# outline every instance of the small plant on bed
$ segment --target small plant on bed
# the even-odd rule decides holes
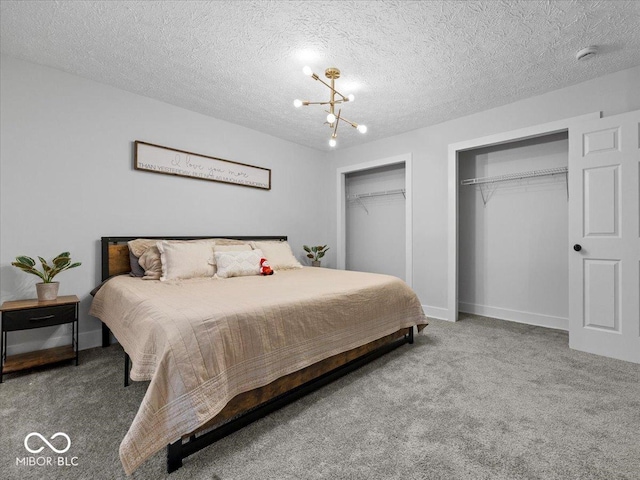
[[[329,249],[327,245],[321,246],[314,246],[310,247],[306,245],[302,245],[306,253],[306,256],[312,260],[312,266],[318,267],[322,265],[320,260],[325,254]]]
[[[10,264],[28,273],[35,275],[43,280],[35,285],[39,302],[40,301],[56,300],[59,286],[59,282],[54,282],[53,278],[60,273],[66,270],[80,266],[82,262],[71,263],[70,252],[63,252],[54,258],[51,265],[41,257],[38,258],[42,266],[42,271],[37,269],[35,260],[27,256],[20,256],[16,257],[16,261]]]

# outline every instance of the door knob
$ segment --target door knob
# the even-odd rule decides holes
[[[573,247],[573,249],[577,252],[581,251],[582,248],[580,244],[575,244]]]

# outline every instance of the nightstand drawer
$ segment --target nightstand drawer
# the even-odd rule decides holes
[[[76,305],[60,305],[54,306],[3,312],[2,318],[3,328],[4,331],[11,331],[28,329],[56,325],[73,322],[76,318]]]

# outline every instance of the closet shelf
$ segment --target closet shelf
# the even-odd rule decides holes
[[[474,185],[492,183],[536,177],[560,174],[568,174],[568,167],[559,167],[555,168],[543,169],[526,172],[508,174],[496,176],[475,178],[460,181],[462,185]]]
[[[564,174],[567,192],[567,200],[569,199],[568,180],[568,167],[558,167],[556,168],[541,169],[525,172],[515,173],[489,177],[483,177],[467,179],[461,181],[461,185],[479,185],[484,205],[486,205],[493,191],[490,185],[501,182],[518,180],[536,177],[548,176],[560,174]]]
[[[347,199],[357,201],[362,207],[368,216],[369,212],[368,210],[362,201],[363,198],[367,198],[374,197],[391,195],[402,194],[406,198],[406,189],[395,189],[393,190],[388,190],[357,194],[351,194],[347,195]]]
[[[359,194],[351,194],[346,197],[349,199],[356,200],[362,198],[391,195],[398,194],[402,194],[406,197],[405,192],[406,194],[406,189],[396,189],[392,190],[389,190],[372,192]]]

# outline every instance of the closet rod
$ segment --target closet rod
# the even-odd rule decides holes
[[[379,196],[383,196],[397,194],[401,194],[405,195],[406,189],[396,189],[394,190],[389,190],[373,192],[368,193],[356,194],[352,194],[348,195],[347,199],[357,199],[369,197]]]
[[[406,198],[406,189],[395,189],[393,190],[389,190],[358,194],[353,194],[347,195],[347,199],[354,200],[359,203],[368,215],[369,212],[365,205],[362,201],[362,198],[366,198],[370,197],[391,195],[398,194],[402,194]]]
[[[490,177],[484,177],[462,180],[460,185],[475,185],[489,183],[493,183],[512,180],[518,180],[528,178],[568,173],[568,167],[560,167],[556,168],[543,169],[526,172],[508,174]]]

